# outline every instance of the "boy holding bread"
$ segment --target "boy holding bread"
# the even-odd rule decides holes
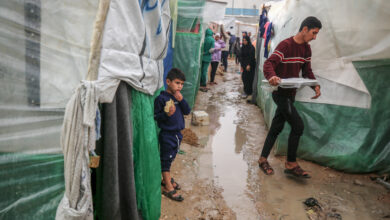
[[[166,90],[161,92],[154,102],[154,117],[157,122],[159,128],[161,129],[159,135],[160,151],[160,155],[162,174],[163,179],[162,184],[163,188],[162,193],[169,198],[176,201],[184,201],[183,197],[176,192],[180,189],[179,184],[174,181],[170,174],[170,168],[173,161],[174,160],[179,149],[180,144],[183,137],[181,132],[185,127],[184,115],[188,115],[191,111],[191,110],[188,104],[185,100],[180,92],[182,90],[185,79],[185,76],[182,71],[176,68],[174,68],[169,71],[166,79],[167,85]]]

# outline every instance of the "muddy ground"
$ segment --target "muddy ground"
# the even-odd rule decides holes
[[[305,180],[287,176],[283,173],[285,157],[271,155],[269,160],[275,171],[275,175],[267,176],[258,168],[257,161],[267,134],[267,130],[261,110],[257,106],[247,103],[245,99],[241,99],[242,86],[241,79],[238,73],[239,67],[230,62],[228,72],[223,76],[217,75],[216,80],[218,85],[208,86],[212,88],[207,92],[199,92],[194,110],[205,110],[210,116],[210,126],[192,126],[190,122],[191,117],[186,118],[186,127],[195,133],[198,138],[198,147],[182,142],[181,149],[186,153],[178,155],[172,167],[172,173],[176,181],[181,184],[182,190],[178,191],[186,198],[183,202],[175,202],[162,195],[162,208],[161,219],[181,219],[185,220],[202,219],[264,219],[268,220],[333,219],[358,220],[373,219],[390,219],[390,193],[381,185],[369,179],[369,175],[353,175],[340,172],[305,161],[298,161],[304,169],[308,170],[312,175],[311,179]],[[316,207],[311,210],[307,209],[303,202],[310,197],[317,199],[322,209]]]

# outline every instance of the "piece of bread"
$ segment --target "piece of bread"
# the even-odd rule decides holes
[[[174,106],[174,102],[171,98],[169,101],[167,101],[165,106],[164,109],[165,112],[168,113],[172,105],[173,106]]]

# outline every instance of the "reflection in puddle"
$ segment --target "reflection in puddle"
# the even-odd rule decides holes
[[[247,189],[247,176],[248,168],[247,164],[244,160],[241,152],[242,148],[246,141],[244,131],[241,129],[237,130],[237,126],[233,123],[237,118],[236,111],[233,109],[225,109],[225,114],[219,118],[220,129],[216,131],[214,136],[209,140],[212,147],[212,155],[214,171],[214,176],[217,183],[219,185],[223,188],[223,195],[229,207],[236,213],[237,219],[258,219],[256,208],[253,203],[248,197],[246,193]]]

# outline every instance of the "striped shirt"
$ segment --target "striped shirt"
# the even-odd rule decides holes
[[[304,78],[315,79],[314,75],[311,68],[311,49],[308,43],[299,44],[294,41],[293,36],[280,42],[272,54],[265,62],[263,68],[264,75],[268,81],[272,76],[277,76],[283,79],[286,78],[295,78],[299,77],[300,70],[302,70],[302,75]],[[297,89],[289,89],[289,94],[295,95]]]

